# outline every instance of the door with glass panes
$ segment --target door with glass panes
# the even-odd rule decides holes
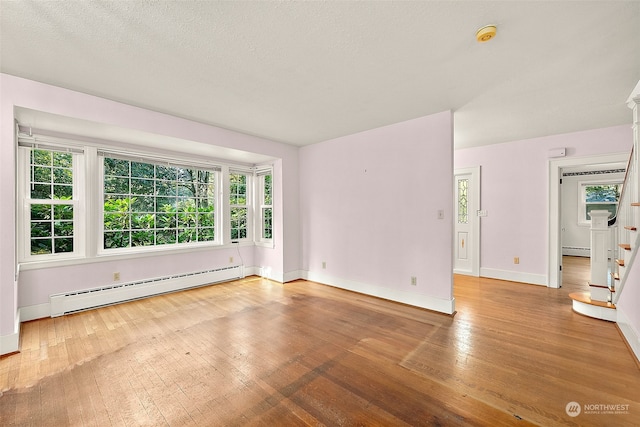
[[[454,273],[478,276],[479,272],[479,197],[480,167],[455,170],[454,190]]]

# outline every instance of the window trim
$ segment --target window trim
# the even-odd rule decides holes
[[[118,260],[141,258],[166,254],[174,254],[224,249],[231,247],[264,245],[255,241],[255,175],[258,167],[217,159],[197,158],[172,152],[154,153],[152,149],[116,141],[100,140],[91,141],[87,138],[76,135],[51,136],[44,131],[33,134],[19,125],[16,141],[16,220],[17,260],[22,270],[107,262]],[[123,248],[114,252],[101,250],[103,236],[97,232],[103,228],[103,202],[104,192],[103,171],[98,174],[98,168],[104,167],[98,153],[105,153],[135,157],[135,161],[156,162],[178,166],[190,166],[196,168],[217,169],[216,198],[216,241],[180,244],[143,246],[132,248]],[[74,226],[74,254],[47,254],[42,257],[23,257],[25,251],[30,251],[30,214],[25,211],[25,191],[28,187],[29,166],[24,166],[26,150],[19,148],[31,146],[43,147],[48,146],[64,151],[78,153],[80,161],[74,161],[74,190],[79,195],[78,208],[73,210],[80,215]],[[248,201],[247,238],[236,242],[230,241],[229,206],[229,170],[247,175],[248,187]]]
[[[254,226],[256,231],[255,234],[256,238],[255,241],[256,245],[273,248],[274,246],[274,234],[273,221],[274,205],[273,200],[274,196],[273,191],[273,180],[274,176],[273,171],[273,166],[265,167],[256,170],[256,177],[255,181],[256,185],[256,204],[256,210],[255,208],[256,216]],[[272,213],[272,221],[271,238],[265,238],[263,235],[263,221],[264,223],[263,213],[265,208],[270,208]],[[264,201],[265,192],[264,185],[264,176],[271,175],[271,204],[265,204]]]
[[[607,179],[587,180],[581,180],[577,182],[578,199],[577,220],[577,224],[584,227],[591,226],[591,219],[586,219],[587,205],[590,204],[586,202],[586,186],[605,185],[616,185],[614,184],[623,185],[623,180],[612,178]],[[617,202],[603,202],[597,204],[617,204]]]
[[[226,227],[225,233],[225,237],[230,242],[254,242],[254,229],[253,231],[254,206],[253,199],[254,173],[250,168],[246,169],[231,167],[226,174],[225,187],[225,211],[227,220],[223,221]],[[231,209],[236,208],[241,208],[244,206],[247,210],[246,226],[247,232],[247,236],[243,238],[231,238]],[[244,205],[231,204],[230,198],[231,196],[231,175],[237,174],[246,176],[246,204]]]
[[[115,152],[100,149],[97,153],[98,186],[97,209],[97,219],[96,248],[98,257],[125,254],[160,252],[168,252],[175,250],[203,247],[208,248],[219,246],[222,244],[220,236],[223,230],[220,219],[220,192],[219,187],[221,166],[198,162],[190,163],[179,160],[175,161],[151,155],[149,160],[142,153],[128,154],[124,152]],[[210,241],[177,243],[163,245],[133,246],[104,249],[104,182],[105,174],[103,158],[105,157],[134,162],[183,168],[191,168],[213,172],[215,177],[216,197],[215,195],[214,226],[215,239]]]
[[[18,232],[17,241],[18,263],[35,263],[81,259],[86,257],[86,228],[85,189],[81,184],[84,180],[84,167],[85,155],[83,150],[79,149],[72,144],[66,145],[62,144],[38,143],[31,141],[24,141],[19,138],[17,152],[18,172],[16,197],[18,198],[17,227]],[[73,209],[73,251],[65,253],[55,253],[35,255],[31,254],[31,208],[33,201],[42,199],[31,199],[31,193],[29,189],[30,173],[30,154],[34,150],[43,150],[55,152],[64,152],[72,154],[72,196],[71,203],[64,203],[51,199],[51,205],[71,205]]]

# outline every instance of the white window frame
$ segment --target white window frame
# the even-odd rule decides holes
[[[166,252],[194,248],[218,246],[222,245],[222,236],[224,228],[221,224],[220,204],[221,200],[221,192],[219,187],[221,182],[220,175],[220,167],[213,165],[204,165],[178,159],[159,159],[149,154],[127,152],[123,153],[113,152],[107,149],[98,151],[104,154],[99,155],[97,165],[99,179],[98,177],[98,220],[97,245],[97,256],[104,256],[123,254],[130,254],[150,252]],[[175,167],[192,167],[214,173],[215,186],[216,190],[214,217],[214,227],[215,239],[208,241],[164,244],[160,245],[132,246],[120,248],[104,249],[104,183],[105,175],[103,155],[120,159],[150,164],[160,164]]]
[[[229,176],[230,172],[246,175],[247,188],[247,237],[232,241],[243,246],[255,245],[266,246],[273,245],[273,240],[256,241],[256,220],[261,216],[257,210],[257,183],[256,172],[269,170],[273,178],[273,165],[255,167],[238,164],[229,164],[221,161],[174,156],[167,157],[151,152],[119,147],[117,141],[112,145],[85,141],[81,136],[56,137],[45,134],[33,135],[24,133],[18,128],[16,149],[17,247],[18,262],[28,269],[35,269],[46,266],[62,266],[107,261],[123,257],[130,258],[150,256],[154,253],[178,253],[223,247],[232,244],[230,237],[230,221]],[[155,245],[108,249],[103,249],[104,235],[104,166],[102,157],[104,153],[131,156],[131,160],[152,163],[158,162],[180,167],[190,167],[198,169],[214,170],[216,177],[215,204],[215,240],[203,242],[191,242],[179,244]],[[30,151],[31,147],[73,152],[73,161],[74,251],[69,253],[31,255],[30,171]],[[53,199],[52,204],[58,203]]]
[[[261,168],[257,170],[255,175],[256,191],[255,190],[256,198],[255,206],[256,204],[256,219],[254,224],[256,240],[256,244],[260,246],[273,247],[274,222],[273,219],[274,209],[273,200],[274,196],[273,191],[273,167],[266,168]],[[265,209],[271,209],[272,215],[272,220],[271,237],[269,238],[264,237],[264,213]],[[269,176],[271,176],[271,204],[265,204],[265,176]]]
[[[236,242],[240,243],[245,242],[253,242],[254,230],[254,219],[253,186],[254,179],[253,172],[249,169],[245,169],[234,167],[228,169],[228,174],[226,178],[225,204],[227,215],[227,220],[223,222],[226,229],[225,234],[230,242]],[[247,236],[243,238],[233,238],[231,234],[232,229],[231,224],[231,210],[235,208],[246,208],[247,210],[246,226],[247,232]],[[246,205],[231,204],[231,174],[238,174],[246,176]]]
[[[586,218],[587,207],[588,203],[586,203],[586,186],[603,185],[610,185],[617,184],[621,185],[623,182],[618,179],[601,179],[599,180],[590,180],[578,181],[577,189],[578,191],[578,219],[578,225],[583,226],[591,226],[591,220]],[[614,202],[597,203],[600,204],[615,204]]]
[[[84,166],[85,156],[83,150],[71,144],[67,145],[56,143],[37,143],[28,141],[19,143],[17,157],[18,166],[17,195],[19,201],[18,206],[17,222],[19,233],[17,240],[18,262],[27,264],[28,263],[51,262],[85,258],[85,226],[86,220],[85,197],[85,187],[80,184],[84,182]],[[65,253],[40,254],[36,255],[31,254],[31,204],[73,205],[73,251]],[[30,152],[37,149],[49,151],[67,152],[72,154],[72,199],[71,203],[52,199],[41,200],[37,199],[31,199],[30,182],[31,171],[30,164]]]

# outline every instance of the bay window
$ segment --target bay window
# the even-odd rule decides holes
[[[19,136],[17,193],[19,198],[18,215],[19,263],[32,263],[84,258],[97,258],[107,255],[173,250],[220,245],[233,241],[270,242],[273,232],[272,171],[263,169],[256,174],[251,166],[231,168],[220,163],[212,164],[200,160],[164,158],[151,154],[115,150],[51,137],[51,143],[37,142],[35,138]]]

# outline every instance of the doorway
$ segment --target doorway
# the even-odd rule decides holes
[[[549,220],[548,277],[547,282],[549,288],[559,288],[562,284],[562,231],[561,210],[562,206],[561,199],[561,186],[562,170],[566,168],[582,166],[593,166],[609,164],[626,164],[629,157],[629,153],[614,154],[586,157],[551,159],[549,162]]]
[[[480,228],[479,224],[480,206],[480,166],[454,170],[454,272],[454,273],[479,277],[480,261]]]

